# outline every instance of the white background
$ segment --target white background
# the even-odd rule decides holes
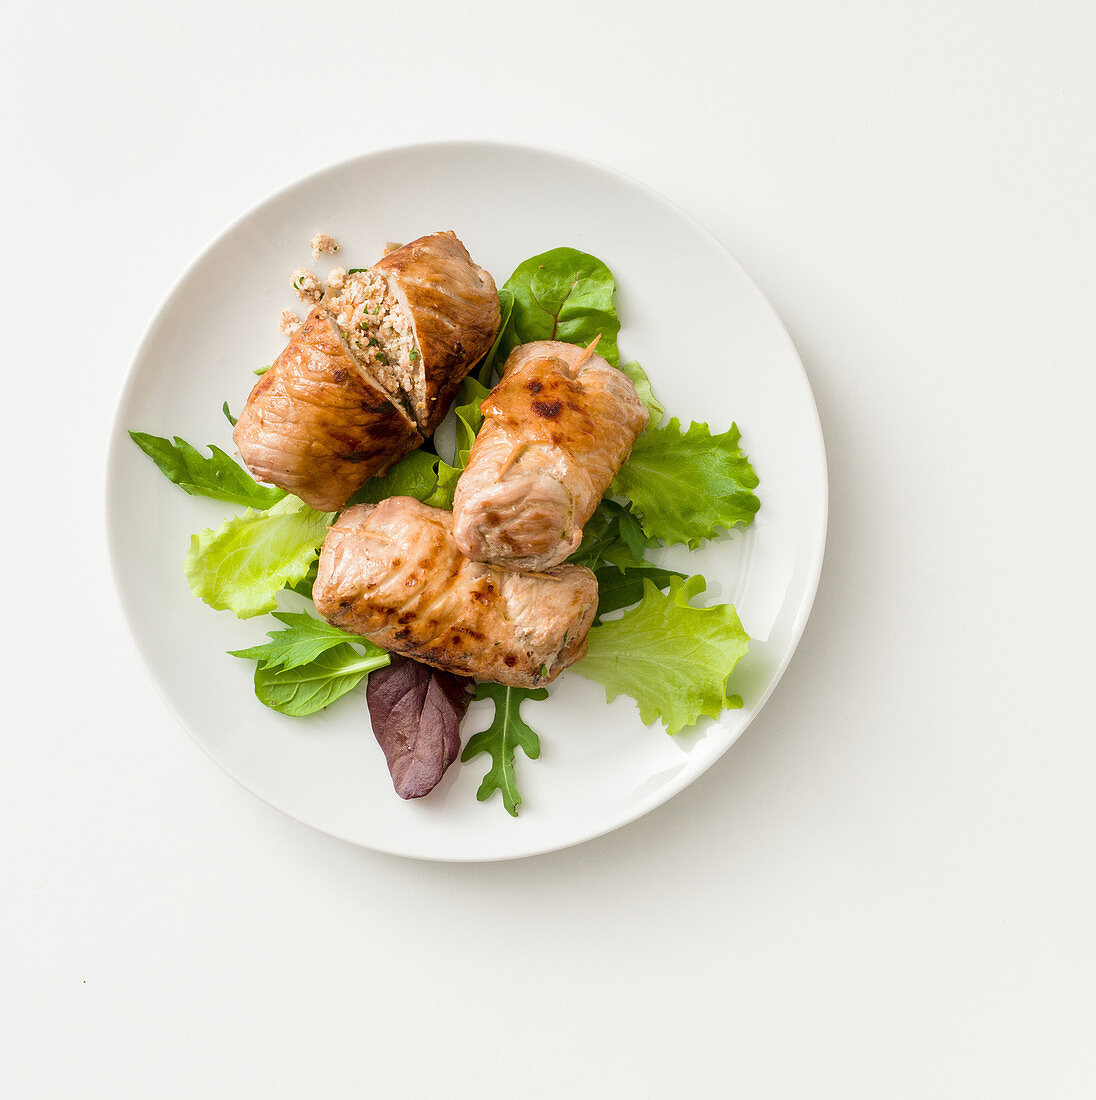
[[[1096,1088],[1093,647],[1093,496],[1096,16],[1090,3],[932,2],[528,4],[8,4],[0,50],[4,129],[3,396],[4,756],[0,768],[0,1092],[20,1096],[747,1096],[751,1097],[1090,1096]],[[818,599],[798,653],[773,699],[737,745],[693,786],[644,820],[587,845],[527,861],[474,866],[415,863],[356,849],[286,820],[221,774],[166,713],[126,634],[108,572],[102,514],[105,441],[116,395],[144,324],[183,267],[226,223],[270,191],[320,166],[375,147],[442,138],[513,140],[575,152],[639,177],[684,206],[728,244],[786,320],[816,391],[830,462],[831,530]]]

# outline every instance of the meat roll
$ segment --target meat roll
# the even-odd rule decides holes
[[[474,263],[455,233],[439,231],[389,252],[369,270],[351,273],[332,307],[356,354],[373,371],[380,382],[408,410],[424,436],[430,435],[445,416],[461,380],[492,346],[500,324],[499,298],[491,274]]]
[[[597,606],[597,582],[591,570],[568,564],[547,572],[531,574],[509,572],[462,557],[452,537],[452,513],[427,506],[409,497],[393,497],[376,504],[348,508],[327,531],[312,596],[320,613],[330,624],[364,636],[384,648],[459,675],[521,687],[546,685],[586,653],[588,632]]]
[[[369,477],[384,473],[394,462],[423,441],[413,421],[390,397],[374,376],[355,358],[329,312],[321,305],[313,309],[299,331],[254,387],[234,429],[233,439],[245,464],[258,480],[276,484],[322,512],[338,509]]]
[[[481,406],[485,418],[455,492],[453,534],[458,548],[469,558],[511,570],[547,569],[562,562],[579,547],[583,528],[650,419],[629,378],[589,349],[558,341],[541,341],[516,347],[503,366],[503,378]]]

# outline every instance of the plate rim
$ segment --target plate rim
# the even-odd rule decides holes
[[[489,863],[528,858],[574,847],[602,837],[642,818],[683,791],[721,759],[753,723],[784,676],[799,645],[816,598],[828,539],[829,515],[829,472],[823,431],[814,392],[801,357],[788,328],[774,306],[726,244],[684,207],[638,178],[590,158],[557,148],[513,142],[472,139],[446,139],[386,145],[324,164],[270,190],[214,234],[171,281],[144,326],[115,395],[105,466],[104,518],[112,581],[131,641],[152,684],[171,715],[208,758],[251,795],[297,823],[351,845],[391,856],[443,863]],[[612,177],[674,211],[711,242],[745,281],[777,327],[798,369],[799,379],[809,397],[813,430],[811,444],[820,474],[819,522],[804,578],[801,603],[789,628],[789,643],[783,658],[740,729],[711,755],[606,823],[581,836],[500,855],[440,855],[402,849],[395,845],[367,842],[309,821],[273,802],[246,782],[229,763],[218,758],[188,725],[161,683],[136,625],[136,612],[124,588],[120,569],[117,466],[122,462],[122,440],[129,435],[122,418],[136,383],[136,368],[179,287],[222,241],[266,206],[288,192],[323,177],[382,156],[437,152],[456,147],[554,157]]]

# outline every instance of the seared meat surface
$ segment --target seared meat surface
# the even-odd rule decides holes
[[[469,558],[512,570],[546,569],[561,563],[580,545],[583,528],[649,420],[629,378],[595,353],[560,341],[542,341],[516,347],[504,364],[502,380],[482,404],[485,420],[457,486],[453,505],[454,537],[461,552]]]
[[[398,459],[421,443],[421,437],[411,419],[391,401],[386,392],[355,359],[327,310],[322,305],[315,307],[282,353],[256,383],[234,429],[233,438],[245,464],[257,479],[278,485],[320,511],[338,509],[369,477],[383,473]]]
[[[492,276],[474,263],[454,233],[442,231],[391,251],[370,270],[348,274],[339,268],[324,287],[313,273],[301,268],[293,282],[303,300],[317,303],[302,327],[292,313],[283,316],[283,328],[291,342],[251,392],[233,436],[243,460],[256,478],[279,485],[320,510],[337,510],[368,478],[381,474],[431,433],[445,416],[461,380],[492,345],[499,326],[499,301]]]
[[[521,687],[535,687],[552,682],[561,671],[585,655],[587,635],[597,606],[597,582],[592,572],[581,566],[565,565],[545,573],[525,574],[510,572],[464,558],[452,538],[452,513],[426,506],[410,497],[393,497],[375,505],[358,505],[346,510],[327,531],[312,596],[320,613],[329,623],[366,637],[383,648],[459,675]]]
[[[492,276],[476,264],[453,232],[438,232],[393,249],[369,270],[349,275],[339,293],[330,303],[353,349],[396,400],[400,401],[417,423],[423,435],[430,435],[447,413],[456,389],[469,370],[491,347],[500,323],[498,295]]]

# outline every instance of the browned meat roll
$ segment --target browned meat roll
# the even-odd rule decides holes
[[[338,509],[369,477],[383,473],[398,459],[423,441],[412,419],[392,401],[377,379],[355,358],[329,312],[321,305],[312,310],[303,326],[253,388],[232,435],[244,463],[258,480],[278,485],[320,511]]]
[[[482,405],[485,420],[456,489],[453,510],[455,543],[466,557],[513,570],[545,569],[563,562],[581,543],[582,530],[648,422],[648,414],[629,379],[600,356],[568,343],[544,340],[520,346],[507,358],[502,379]]]
[[[498,292],[490,273],[475,264],[455,233],[439,231],[393,250],[367,271],[351,273],[336,299],[330,303],[356,354],[413,417],[423,435],[430,435],[447,413],[460,381],[492,346],[500,324]]]
[[[374,505],[358,505],[346,510],[327,531],[312,596],[321,615],[331,624],[364,636],[384,648],[456,674],[521,687],[547,684],[586,653],[587,636],[597,605],[597,582],[592,572],[582,566],[566,565],[548,572],[523,574],[505,571],[462,557],[452,538],[452,513],[427,506],[409,497],[393,497]]]

